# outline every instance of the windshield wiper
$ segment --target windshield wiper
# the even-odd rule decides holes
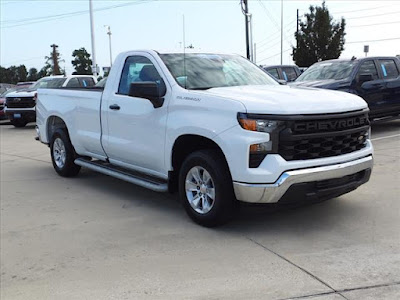
[[[197,87],[195,88],[187,88],[190,90],[207,90],[215,87]]]

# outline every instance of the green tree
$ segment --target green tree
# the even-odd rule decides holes
[[[19,66],[11,66],[8,68],[0,67],[0,82],[3,83],[8,83],[15,84],[18,82],[26,81],[27,79],[27,71],[25,65],[21,65]]]
[[[91,69],[92,64],[92,60],[90,59],[90,55],[84,47],[82,47],[82,48],[74,50],[72,54],[74,58],[71,62],[75,69],[75,73],[74,71],[73,74],[84,75],[91,75],[92,73],[92,67]]]
[[[297,65],[304,67],[308,67],[314,63],[322,60],[335,59],[339,57],[344,48],[345,24],[346,26],[345,19],[342,17],[340,22],[334,22],[332,17],[329,13],[324,1],[321,7],[315,6],[310,6],[310,12],[305,15],[305,22],[301,21],[299,32],[295,34],[297,42],[297,47],[293,47],[293,59]]]
[[[36,81],[41,78],[39,78],[39,73],[37,69],[35,68],[30,68],[28,72],[27,81]]]

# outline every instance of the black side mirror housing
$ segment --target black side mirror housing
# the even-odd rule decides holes
[[[166,92],[166,88],[165,84],[162,79],[160,85],[153,81],[139,82],[134,82],[130,84],[129,94],[127,95],[134,97],[142,98],[147,99],[153,104],[154,108],[158,108],[162,106],[164,101],[164,97]]]
[[[373,78],[372,74],[360,74],[358,78],[358,82],[361,84],[365,82],[372,81],[373,79]]]

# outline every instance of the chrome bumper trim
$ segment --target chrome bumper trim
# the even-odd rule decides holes
[[[371,154],[370,156],[344,163],[311,168],[288,171],[282,174],[275,183],[267,184],[255,184],[249,183],[233,182],[236,198],[241,201],[253,203],[276,203],[286,192],[292,185],[299,183],[303,183],[344,177],[345,176],[354,174],[367,169],[372,169],[373,165],[373,158]]]

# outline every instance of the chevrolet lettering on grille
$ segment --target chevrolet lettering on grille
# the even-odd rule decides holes
[[[364,126],[369,124],[367,116],[358,116],[356,117],[343,119],[331,120],[306,121],[302,122],[296,122],[293,129],[297,132],[305,132],[317,130],[326,131],[335,130],[348,129],[348,128]]]

